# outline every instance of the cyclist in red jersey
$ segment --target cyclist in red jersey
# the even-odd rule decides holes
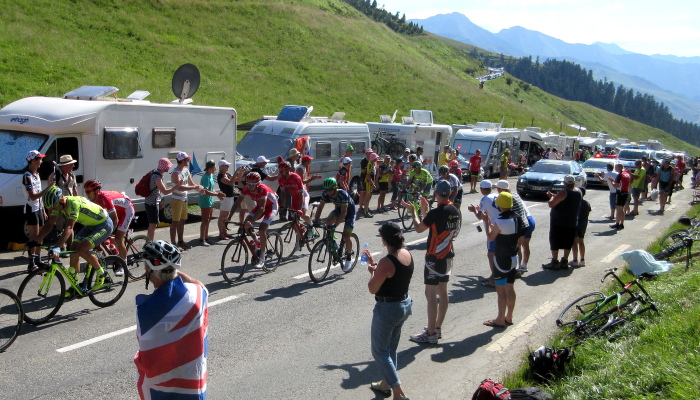
[[[259,232],[260,248],[258,256],[258,262],[253,268],[259,269],[263,267],[265,259],[265,254],[267,238],[267,230],[273,219],[278,214],[278,198],[275,192],[265,185],[260,183],[261,179],[260,175],[256,172],[249,172],[246,176],[246,185],[241,191],[241,195],[234,204],[231,210],[232,215],[244,200],[245,196],[249,196],[256,205],[249,213],[244,222],[243,228],[248,229],[253,228],[253,222],[262,218],[259,228]]]
[[[280,173],[280,176],[278,180],[279,187],[290,196],[291,200],[290,210],[301,211],[301,216],[307,224],[311,224],[311,218],[306,213],[308,208],[310,197],[304,185],[301,177],[297,174],[291,171],[291,164],[286,161],[279,164],[278,169]]]

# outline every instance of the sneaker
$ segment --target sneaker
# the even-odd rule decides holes
[[[279,220],[284,222],[288,220],[287,216],[281,215],[279,216]]]
[[[183,250],[188,250],[192,248],[193,247],[183,241],[181,242],[177,242],[177,247],[181,248]]]
[[[617,229],[619,230],[623,230],[625,228],[623,223],[622,225],[621,223]]]
[[[344,265],[343,263],[342,270],[344,272],[348,272],[352,269],[353,265],[353,262],[352,257],[353,253],[346,253],[345,258]]]
[[[258,260],[258,262],[252,266],[252,269],[262,269],[264,265],[265,261],[264,257],[259,257]]]
[[[370,212],[366,210],[365,210],[363,215],[365,216],[363,217],[369,218],[373,218],[374,215]]]
[[[578,264],[578,267],[585,267],[586,263],[585,265],[585,260],[582,259]]]
[[[436,335],[438,336],[438,339],[442,339],[441,328],[435,328]],[[428,326],[424,327],[424,333],[427,334],[428,330]]]
[[[437,332],[433,335],[428,334],[427,329],[422,332],[422,333],[415,335],[410,336],[410,340],[417,343],[422,343],[437,344],[439,339]]]
[[[118,277],[124,276],[124,272],[123,268],[119,267],[118,268],[114,268],[114,275]]]
[[[611,228],[616,230],[619,229],[620,225],[616,223],[617,224],[609,225],[610,227]]]
[[[527,264],[528,263],[524,262],[520,264],[520,266],[519,270],[521,274],[524,273],[528,272]]]
[[[105,283],[105,279],[104,274],[103,274],[96,277],[95,282],[92,289],[95,290],[101,288]],[[81,289],[84,293],[85,291],[83,288],[81,284]]]
[[[568,260],[566,258],[562,257],[559,264],[560,269],[564,269],[568,268]]]
[[[579,265],[579,264],[578,260],[573,260],[568,263],[568,265],[572,267],[578,267]]]
[[[386,398],[390,397],[392,395],[392,391],[390,388],[382,386],[382,381],[377,381],[379,382],[375,382],[371,383],[370,388]]]
[[[543,264],[542,267],[543,269],[558,270],[560,269],[559,263],[557,260],[553,259],[552,260],[551,262],[547,264]]]
[[[199,244],[200,246],[209,247],[210,245],[207,240],[201,239],[199,239]]]

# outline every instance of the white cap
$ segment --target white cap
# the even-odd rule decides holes
[[[340,161],[344,164],[351,163],[352,161],[353,160],[349,157],[345,157]]]
[[[500,180],[496,183],[496,187],[500,189],[509,190],[510,188],[509,182],[506,180]]]
[[[177,161],[181,161],[185,159],[190,158],[190,156],[185,152],[179,152],[175,157]]]
[[[231,163],[227,161],[224,159],[223,159],[218,162],[219,167],[220,166],[230,166],[231,164]]]
[[[410,148],[405,148],[404,152],[409,152],[410,154]]]
[[[486,189],[490,189],[492,188],[492,184],[491,181],[485,179],[483,180],[482,180],[480,184],[480,188]]]
[[[572,175],[566,175],[564,178],[564,182],[567,183],[575,183],[575,177]]]
[[[271,161],[267,159],[263,156],[259,156],[256,160],[257,163],[263,163],[261,162],[267,163]]]

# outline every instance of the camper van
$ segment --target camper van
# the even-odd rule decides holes
[[[525,156],[525,162],[527,167],[531,166],[541,158],[541,154],[545,151],[545,144],[539,127],[527,127],[521,132],[520,139],[520,154],[521,158]]]
[[[579,148],[586,150],[589,150],[592,154],[596,152],[596,149],[604,150],[606,143],[606,139],[598,138],[584,137],[580,137],[582,138],[578,138]]]
[[[311,117],[312,106],[284,106],[278,117],[267,117],[253,126],[237,145],[238,157],[236,161],[237,166],[254,163],[257,157],[262,155],[273,162],[267,165],[266,172],[272,175],[277,174],[277,166],[274,161],[280,156],[286,160],[290,149],[295,148],[302,154],[313,156],[310,173],[322,175],[323,179],[313,180],[310,184],[310,196],[319,196],[322,192],[322,183],[325,178],[335,176],[339,169],[339,161],[345,153],[346,146],[350,145],[354,147],[352,176],[350,180],[351,191],[356,192],[359,187],[360,163],[365,156],[365,149],[370,148],[370,138],[367,124],[344,121],[344,113],[337,112],[331,117]],[[276,191],[277,181],[267,181],[264,183]]]
[[[563,152],[561,159],[564,160],[573,160],[575,155],[579,148],[578,137],[571,136],[567,136],[563,133],[558,135],[557,134],[553,134],[542,136],[545,143],[545,147],[551,147],[552,149],[556,148],[559,152]]]
[[[158,159],[167,157],[174,161],[176,154],[182,150],[193,156],[193,170],[203,167],[206,160],[233,159],[236,146],[236,110],[232,108],[213,107],[179,104],[156,104],[139,98],[116,99],[110,96],[118,88],[85,86],[60,98],[40,97],[24,98],[9,104],[0,110],[0,141],[3,145],[0,161],[0,214],[8,229],[4,229],[5,239],[23,239],[24,225],[23,207],[25,200],[22,176],[27,165],[25,156],[29,150],[35,149],[46,155],[39,171],[43,189],[47,186],[47,179],[61,155],[70,154],[77,162],[74,170],[81,195],[83,182],[92,179],[99,179],[106,189],[126,193],[132,200],[137,211],[144,211],[143,198],[134,194],[135,185],[143,175],[157,166]],[[192,193],[191,203],[196,202],[197,193]]]
[[[511,162],[517,163],[519,156],[521,130],[513,128],[502,128],[500,123],[479,122],[472,128],[461,128],[456,131],[453,145],[464,158],[468,159],[473,155],[477,149],[481,149],[482,161],[482,166],[486,178],[500,173],[500,156],[506,149],[510,150],[511,158]],[[460,125],[453,125],[456,129]]]
[[[429,162],[424,162],[425,168],[429,170],[432,174],[437,174],[437,166],[439,153],[443,151],[443,146],[451,144],[453,131],[450,125],[434,124],[432,111],[424,110],[410,110],[410,117],[402,117],[402,123],[394,123],[392,118],[387,115],[380,116],[381,122],[366,122],[373,141],[378,134],[386,139],[393,137],[405,147],[414,150],[418,146],[422,146],[424,150],[423,158]]]

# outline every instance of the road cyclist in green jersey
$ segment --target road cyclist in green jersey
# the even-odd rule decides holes
[[[344,226],[342,236],[346,251],[343,269],[345,271],[353,268],[353,252],[351,234],[354,228],[356,213],[355,203],[350,195],[344,190],[338,188],[338,184],[335,178],[326,178],[323,182],[323,187],[324,191],[321,196],[320,203],[314,219],[314,226],[318,226],[318,221],[321,214],[326,203],[331,203],[335,205],[335,209],[331,211],[326,219],[326,226],[336,226],[340,221],[344,221]]]
[[[424,197],[429,197],[431,188],[432,187],[433,179],[429,171],[425,169],[420,161],[414,161],[411,165],[412,168],[408,176],[408,188],[413,184],[417,185],[419,189],[419,192],[422,192]]]
[[[92,266],[93,271],[97,271],[98,276],[93,287],[100,287],[104,282],[105,272],[93,250],[105,241],[115,229],[113,223],[103,208],[83,197],[77,196],[63,196],[62,190],[54,185],[46,189],[43,196],[44,205],[50,215],[48,222],[44,225],[36,239],[37,244],[42,244],[43,239],[51,232],[59,215],[63,215],[66,220],[65,227],[55,246],[59,248],[64,246],[73,232],[76,222],[84,226],[75,236],[70,248],[77,253],[71,253],[69,273],[76,275],[80,272],[80,256]],[[66,291],[66,297],[72,296],[73,290]],[[80,287],[86,285],[87,278]]]

